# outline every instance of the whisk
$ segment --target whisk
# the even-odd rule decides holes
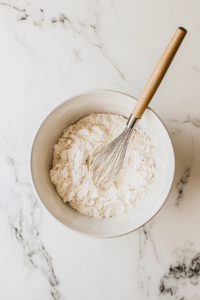
[[[90,172],[96,185],[101,188],[108,188],[113,181],[115,180],[120,171],[122,167],[128,146],[133,130],[137,123],[141,118],[144,112],[147,107],[160,84],[174,57],[177,51],[187,32],[183,27],[179,27],[170,42],[159,61],[140,96],[128,120],[125,130],[115,139],[103,148],[98,151],[92,158],[90,164]]]

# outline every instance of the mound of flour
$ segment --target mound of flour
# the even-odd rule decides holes
[[[93,154],[98,147],[105,145],[119,135],[125,129],[127,120],[121,116],[110,114],[92,114],[80,120],[80,121],[66,129],[56,145],[54,146],[53,163],[50,175],[51,180],[61,198],[80,213],[98,218],[109,217],[123,213],[133,208],[145,195],[152,181],[155,171],[155,163],[153,153],[153,147],[150,140],[141,129],[137,128],[133,132],[126,155],[124,163],[120,173],[116,179],[108,189],[104,190],[98,189],[95,185],[89,173],[89,162]]]

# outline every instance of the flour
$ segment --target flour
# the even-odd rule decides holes
[[[51,181],[55,185],[57,192],[63,200],[65,202],[82,214],[98,218],[109,217],[123,213],[133,208],[145,195],[152,181],[155,171],[155,163],[153,153],[153,147],[150,140],[141,129],[137,128],[133,131],[122,169],[118,176],[108,189],[102,190],[96,187],[89,173],[89,162],[96,149],[105,145],[115,138],[125,129],[127,120],[121,116],[110,114],[92,114],[82,119],[78,122],[65,130],[62,136],[54,147],[53,164],[50,174]]]

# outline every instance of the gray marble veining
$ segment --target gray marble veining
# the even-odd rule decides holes
[[[158,0],[147,2],[143,0],[125,1],[114,0],[108,1],[84,0],[48,1],[6,0],[0,2],[0,31],[1,35],[0,56],[1,63],[0,74],[1,83],[0,96],[0,239],[1,284],[0,298],[4,300],[54,300],[75,299],[100,300],[104,299],[127,300],[138,299],[195,300],[200,299],[200,241],[199,237],[200,219],[200,183],[200,58],[199,54],[200,44],[200,3],[196,0],[162,2]],[[72,95],[83,91],[95,89],[107,89],[116,90],[138,97],[155,65],[175,30],[180,25],[188,28],[188,34],[153,101],[151,106],[164,122],[171,135],[176,155],[176,172],[173,186],[167,201],[158,214],[147,224],[135,232],[123,237],[109,240],[96,240],[80,236],[61,225],[44,212],[33,193],[28,172],[29,149],[34,132],[41,121],[53,108]]]

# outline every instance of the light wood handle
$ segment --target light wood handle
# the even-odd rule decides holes
[[[144,112],[160,84],[172,61],[187,32],[184,28],[180,27],[179,27],[175,33],[173,37],[162,56],[153,72],[140,96],[134,109],[132,113],[133,116],[139,119],[141,118]]]

